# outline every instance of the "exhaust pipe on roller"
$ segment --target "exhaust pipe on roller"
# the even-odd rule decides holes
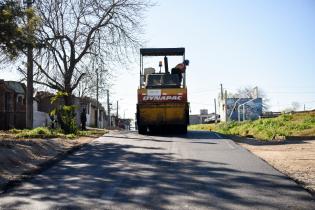
[[[168,59],[165,55],[164,59],[165,73],[169,73],[168,64]]]

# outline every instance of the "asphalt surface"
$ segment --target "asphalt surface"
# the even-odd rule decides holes
[[[145,136],[130,132],[113,132],[92,142],[56,165],[19,186],[13,188],[0,196],[0,209],[156,209],[315,209],[315,203],[311,195],[291,180],[246,150],[230,140],[222,138],[215,133],[205,132],[190,132],[185,136]]]

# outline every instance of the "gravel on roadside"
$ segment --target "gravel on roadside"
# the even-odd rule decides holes
[[[36,174],[49,167],[60,160],[65,156],[73,152],[81,147],[87,143],[91,142],[95,137],[80,137],[74,140],[68,139],[12,139],[12,140],[4,138],[0,140],[0,193],[5,191],[12,186],[17,184],[26,179],[31,177]]]

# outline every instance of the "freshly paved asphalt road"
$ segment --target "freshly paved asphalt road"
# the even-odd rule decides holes
[[[74,154],[27,182],[10,190],[0,196],[0,209],[119,209],[315,209],[315,202],[308,193],[295,183],[246,150],[229,140],[221,138],[214,133],[206,132],[189,132],[187,136],[175,137],[142,136],[135,133],[111,133],[94,141]]]

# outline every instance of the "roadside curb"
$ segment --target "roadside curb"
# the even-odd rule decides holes
[[[54,157],[37,165],[37,168],[26,172],[22,173],[18,179],[8,181],[8,182],[2,185],[0,185],[0,195],[5,194],[8,190],[21,184],[25,181],[32,179],[35,175],[39,174],[50,168],[67,157],[68,156],[74,153],[90,143],[91,142],[87,142],[79,145],[74,146],[68,150],[63,152],[61,152]]]

